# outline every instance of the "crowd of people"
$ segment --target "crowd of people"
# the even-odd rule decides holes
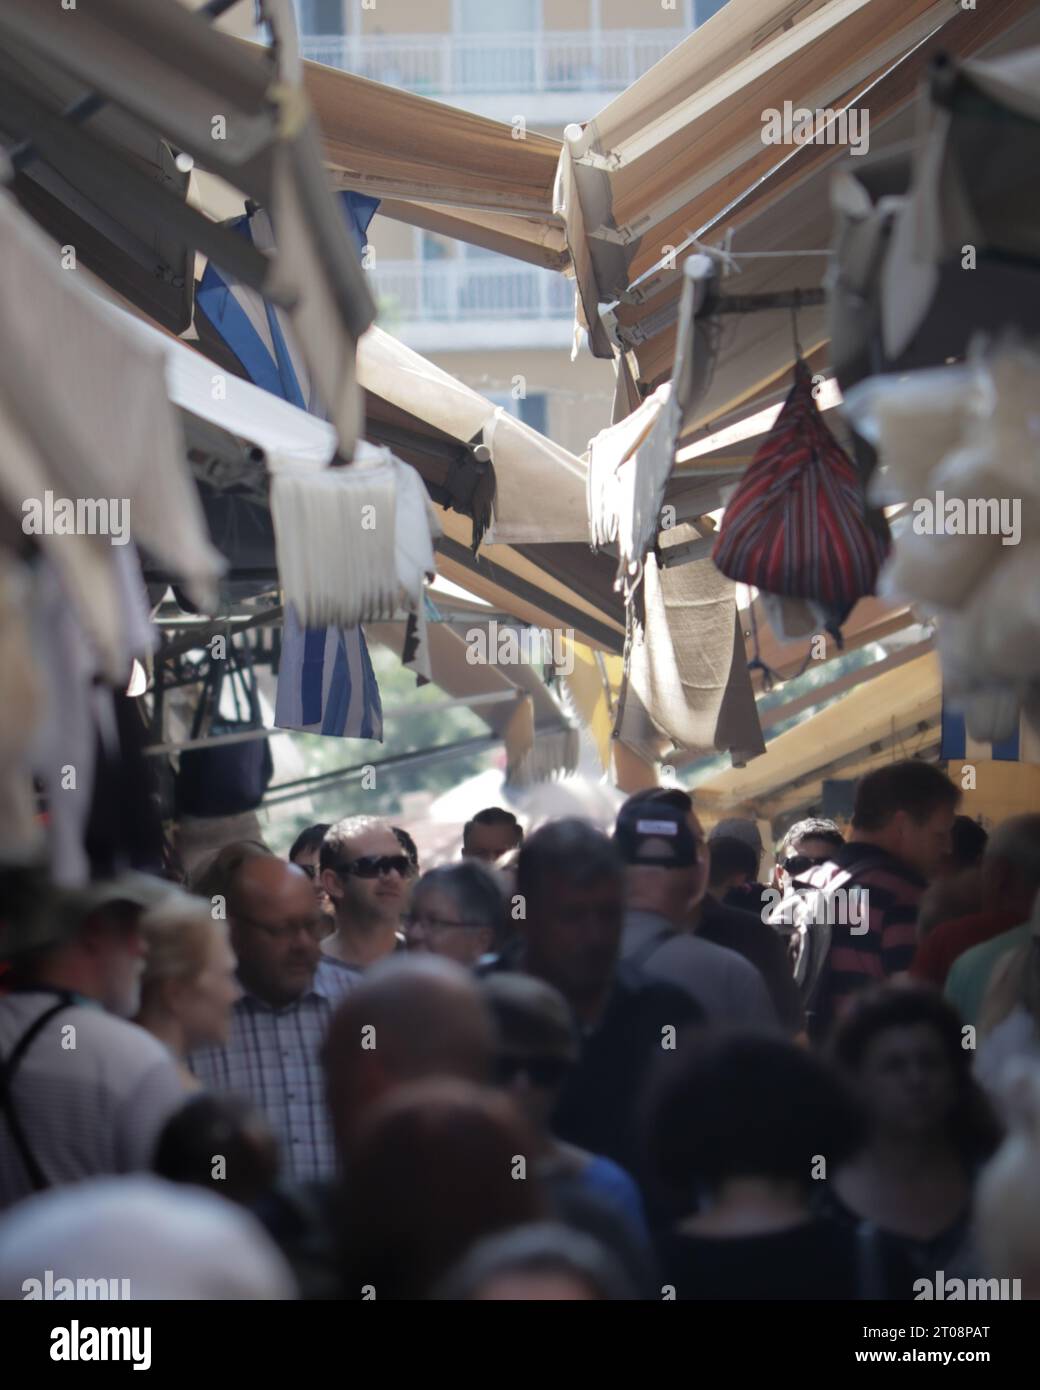
[[[788,826],[769,856],[754,820],[720,821],[707,836],[691,795],[677,787],[647,789],[623,802],[610,835],[581,819],[550,820],[527,835],[510,811],[488,807],[465,826],[459,859],[423,871],[413,838],[381,818],[357,814],[303,831],[284,860],[259,841],[223,845],[186,885],[135,872],[79,890],[60,889],[38,871],[5,871],[0,959],[0,1297],[24,1298],[47,1269],[68,1279],[120,1278],[134,1297],[513,1300],[921,1299],[937,1277],[1010,1282],[1024,1299],[1040,1296],[1040,815],[1019,815],[987,832],[957,811],[959,792],[940,770],[917,760],[883,767],[859,781],[849,831],[818,817]]]

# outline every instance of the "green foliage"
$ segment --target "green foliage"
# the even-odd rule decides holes
[[[300,830],[317,821],[334,821],[348,814],[392,815],[400,811],[402,793],[421,790],[440,794],[492,765],[495,750],[450,758],[438,763],[379,770],[382,759],[447,745],[488,734],[488,727],[468,706],[422,712],[422,706],[439,703],[449,697],[433,683],[417,688],[414,674],[404,669],[396,652],[374,645],[371,652],[384,710],[406,705],[415,712],[401,718],[390,716],[384,720],[384,744],[371,740],[302,734],[287,734],[304,757],[303,777],[310,777],[340,769],[370,764],[375,768],[375,787],[365,788],[355,779],[309,790],[296,800],[269,807],[265,838],[279,852],[285,853]]]

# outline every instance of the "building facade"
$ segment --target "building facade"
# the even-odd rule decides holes
[[[505,122],[560,139],[567,124],[587,120],[676,46],[696,26],[721,7],[723,0],[295,0],[304,57]],[[574,322],[574,282],[556,273],[377,216],[370,226],[368,257],[382,326],[447,371],[574,452],[582,453],[592,435],[609,424],[614,382],[613,365],[583,352],[571,363]]]

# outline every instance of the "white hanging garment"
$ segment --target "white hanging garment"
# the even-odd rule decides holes
[[[34,774],[40,779],[48,799],[50,860],[53,879],[61,886],[77,886],[89,880],[90,864],[83,844],[92,801],[96,759],[96,733],[101,704],[106,698],[111,709],[110,690],[95,685],[98,664],[55,569],[42,562],[35,572],[31,604],[31,626],[34,657],[44,690],[44,700],[29,752]]]
[[[63,253],[6,193],[0,195],[0,337],[4,343],[0,388],[7,412],[44,467],[45,484],[57,498],[87,501],[96,515],[101,504],[165,567],[183,579],[192,597],[203,606],[215,601],[215,582],[225,567],[223,559],[209,543],[201,503],[186,463],[183,433],[167,394],[163,352],[126,330],[122,316],[86,287],[72,260],[63,269]],[[105,640],[104,615],[94,625]],[[115,529],[94,539],[111,543]]]
[[[421,637],[425,627],[423,595],[425,575],[435,572],[433,537],[440,530],[420,474],[386,451],[366,447],[351,466],[316,470],[289,466],[272,469],[271,501],[280,576],[286,600],[293,603],[305,627],[352,627],[363,621],[390,621],[401,607],[416,617]]]
[[[919,615],[935,619],[945,690],[964,711],[971,736],[982,742],[1001,741],[1017,727],[1020,711],[1040,679],[1040,446],[1040,354],[1010,337],[992,347],[977,340],[965,366],[876,378],[851,389],[845,405],[860,431],[880,449],[881,465],[871,493],[876,502],[909,504],[910,514],[896,532],[893,550],[879,577],[879,594],[912,603]]]
[[[272,474],[270,500],[280,576],[286,599],[294,603],[304,627],[355,626],[363,620],[390,620],[397,606],[398,588],[395,545],[397,476],[390,455],[383,450],[380,459],[314,471],[294,467],[280,468]]]
[[[28,750],[45,701],[45,687],[34,657],[28,611],[31,598],[32,580],[29,568],[14,558],[9,551],[0,549],[0,708],[4,713],[0,725],[0,863],[28,863],[43,850],[43,829],[36,819],[31,767]]]

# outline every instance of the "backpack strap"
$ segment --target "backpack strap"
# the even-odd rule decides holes
[[[18,1039],[8,1059],[0,1058],[0,1111],[5,1117],[14,1142],[28,1174],[34,1191],[43,1191],[51,1185],[44,1173],[30,1145],[14,1102],[12,1087],[15,1074],[26,1052],[36,1037],[53,1017],[75,1003],[75,996],[63,992],[56,1003],[45,1010]]]
[[[649,940],[645,942],[634,952],[625,958],[625,963],[640,970],[659,947],[678,934],[677,930],[669,925],[655,933]]]

